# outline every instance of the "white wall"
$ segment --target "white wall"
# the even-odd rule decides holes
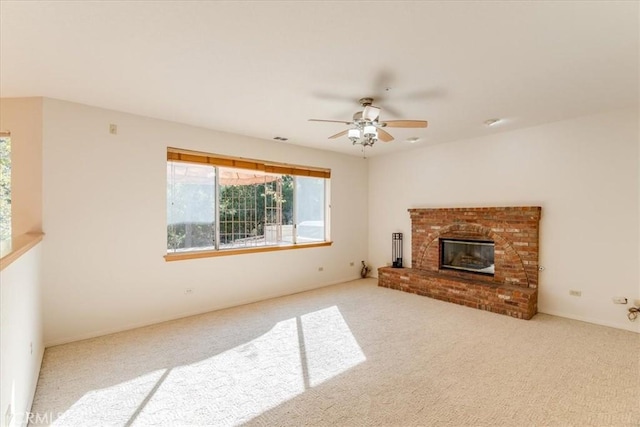
[[[410,264],[410,221],[407,209],[419,207],[505,206],[542,205],[540,247],[540,264],[546,268],[540,273],[539,312],[547,313],[640,332],[640,321],[630,323],[626,316],[629,306],[612,304],[611,297],[640,298],[639,262],[639,179],[638,110],[621,110],[472,139],[462,140],[370,159],[369,172],[369,259],[374,267],[385,266],[391,259],[391,232],[405,232],[405,260]],[[582,290],[582,297],[569,296],[569,290]]]
[[[44,350],[42,327],[41,292],[42,243],[41,242],[4,269],[0,274],[1,283],[0,290],[0,388],[0,425],[25,426],[28,418],[26,414],[30,409],[35,391]],[[5,416],[10,404],[13,414],[12,421],[8,425]]]
[[[359,277],[359,263],[367,256],[367,161],[360,158],[219,132],[51,99],[45,99],[43,135],[44,225],[44,337],[47,345],[72,341],[188,315],[298,292]],[[163,260],[166,250],[166,146],[288,163],[332,168],[332,247],[326,247],[170,262]],[[108,134],[109,123],[118,124],[118,135]],[[185,288],[193,289],[193,295],[184,295]]]

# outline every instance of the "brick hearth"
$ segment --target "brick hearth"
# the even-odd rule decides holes
[[[484,208],[409,209],[412,223],[412,268],[396,268],[384,267],[379,269],[378,285],[524,319],[530,319],[537,311],[538,259],[538,246],[540,207],[495,207]],[[440,247],[439,240],[445,238],[494,241],[495,248],[495,275],[489,276],[459,271],[440,269]]]

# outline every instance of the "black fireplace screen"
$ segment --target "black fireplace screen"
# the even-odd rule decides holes
[[[481,274],[494,275],[495,271],[494,258],[494,242],[490,241],[450,239],[440,239],[440,268],[460,270]]]

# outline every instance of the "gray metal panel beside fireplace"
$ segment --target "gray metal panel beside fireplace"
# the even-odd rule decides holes
[[[458,270],[479,274],[483,274],[493,276],[495,272],[494,245],[494,241],[476,240],[450,239],[440,239],[440,268]]]

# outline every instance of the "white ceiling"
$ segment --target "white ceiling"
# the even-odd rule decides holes
[[[309,118],[350,120],[361,97],[374,96],[384,119],[428,119],[428,129],[388,129],[397,139],[389,144],[379,142],[367,152],[369,156],[508,130],[638,104],[640,7],[638,1],[618,2],[426,2],[304,1],[212,2],[0,1],[0,93],[2,97],[45,96],[271,140],[275,136],[289,137],[288,143],[361,155],[346,138],[328,141],[327,137],[345,129],[345,125],[308,122]],[[482,122],[497,116],[505,121],[489,129]],[[405,139],[416,136],[422,140],[412,146]]]

